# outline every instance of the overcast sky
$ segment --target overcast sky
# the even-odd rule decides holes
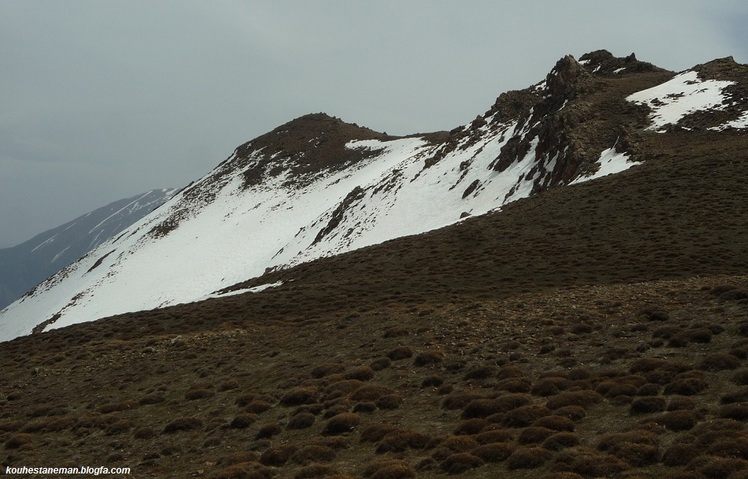
[[[677,71],[730,54],[739,62],[748,64],[748,3],[743,0],[544,1],[460,0],[314,0],[162,0],[80,1],[0,0],[0,247],[11,246],[105,204],[155,188],[180,187],[206,174],[237,146],[302,114],[321,111],[392,135],[452,129],[485,112],[503,91],[524,88],[543,79],[559,58],[604,48],[621,57],[635,52],[638,58]]]

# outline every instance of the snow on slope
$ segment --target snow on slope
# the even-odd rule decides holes
[[[652,123],[648,129],[661,131],[665,126],[677,124],[683,117],[690,113],[722,107],[726,100],[723,90],[734,83],[730,81],[708,80],[701,80],[696,71],[689,70],[678,75],[669,81],[655,87],[629,95],[626,100],[634,103],[645,104],[652,110],[650,116]]]
[[[266,179],[262,184],[245,188],[241,168],[221,177],[211,189],[211,199],[197,208],[185,209],[185,197],[202,186],[200,182],[179,193],[158,210],[44,284],[0,314],[2,341],[30,333],[37,324],[47,320],[47,330],[119,313],[195,301],[228,286],[261,274],[268,268],[290,265],[404,236],[423,232],[459,221],[462,213],[482,214],[530,193],[534,176],[525,177],[535,163],[532,151],[510,168],[498,173],[488,167],[516,128],[516,123],[484,128],[482,140],[468,146],[460,145],[428,169],[423,165],[437,147],[418,137],[386,141],[372,140],[352,141],[345,147],[355,150],[367,149],[374,155],[345,169],[324,173],[303,188],[288,182],[288,173]],[[158,228],[164,221],[175,215],[180,217],[178,226],[164,234]],[[258,150],[249,161],[268,161]],[[231,158],[219,167],[226,171],[237,158]],[[482,185],[467,193],[469,186],[478,179]]]
[[[526,90],[502,96],[486,115],[445,135],[428,135],[394,139],[322,114],[307,115],[243,145],[205,177],[174,195],[165,205],[0,312],[0,340],[123,313],[216,297],[219,291],[272,270],[447,226],[468,215],[481,215],[550,186],[585,181],[616,173],[634,165],[614,142],[591,151],[561,129],[560,115],[577,102],[574,81],[585,81],[594,65],[582,66],[569,55],[560,61],[544,82]],[[659,86],[627,97],[632,102],[646,103],[652,110],[655,129],[697,108],[713,108],[722,84],[693,87],[696,76],[687,72]],[[597,159],[593,173],[580,178],[580,164],[575,149]],[[573,115],[584,115],[584,107]]]

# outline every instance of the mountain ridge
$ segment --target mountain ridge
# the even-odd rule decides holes
[[[746,66],[708,65],[728,77],[690,71],[668,74],[669,80],[639,91],[630,77],[625,88],[606,99],[606,87],[577,99],[607,106],[599,111],[569,102],[561,111],[601,129],[623,104],[633,122],[626,137],[605,145],[591,169],[562,187],[547,188],[481,215],[471,214],[449,225],[272,270],[189,303],[127,313],[16,338],[0,346],[0,437],[4,466],[21,467],[31,464],[128,466],[136,477],[401,479],[450,477],[536,479],[743,479],[748,476],[748,275],[748,191],[745,187],[748,137],[739,98],[723,92],[738,89]],[[428,178],[452,220],[482,190],[502,199],[521,176],[529,193],[538,178],[532,140],[532,160],[500,185],[485,178],[502,175],[489,167],[510,137],[521,137],[524,126],[506,128],[488,116],[486,125],[466,125],[453,132],[454,146],[429,166],[425,152],[448,147],[411,138],[354,141],[354,146],[424,154],[385,181],[350,181],[334,174],[329,184],[339,187],[324,213],[315,215],[299,243],[322,245],[367,218],[371,198]],[[200,224],[174,201],[166,209],[186,213],[181,222],[157,240],[180,246],[179,238],[207,230],[224,242],[223,220]],[[78,267],[84,277],[103,269],[123,251],[104,248]],[[253,247],[250,229],[246,231],[225,255]],[[407,206],[429,212],[427,202],[416,203],[432,189],[421,188]],[[526,121],[527,130],[553,132],[547,123]],[[162,210],[158,219],[141,224],[143,234],[170,215]],[[234,196],[242,193],[241,170],[231,179]],[[212,204],[238,198],[217,190]],[[267,186],[280,189],[287,178],[279,174]],[[169,266],[168,248],[153,257]],[[194,195],[212,190],[198,181]],[[266,249],[272,257],[285,242]],[[611,63],[608,74],[615,79],[617,63]],[[248,162],[273,159],[255,154]],[[281,202],[273,212],[285,219]],[[228,275],[227,263],[213,262]]]
[[[5,307],[51,275],[70,264],[96,247],[107,239],[118,233],[162,204],[176,190],[170,189],[155,189],[144,193],[116,201],[87,213],[61,225],[41,233],[24,242],[12,247],[0,249],[0,309]]]
[[[488,111],[470,123],[446,133],[393,137],[321,113],[302,116],[238,147],[234,153],[209,174],[180,191],[167,205],[116,241],[86,258],[0,314],[0,328],[8,329],[9,318],[15,318],[5,338],[34,329],[17,318],[35,317],[37,322],[57,327],[136,309],[147,309],[198,300],[264,273],[408,235],[417,234],[496,210],[515,200],[650,161],[645,132],[656,111],[665,111],[669,129],[686,128],[677,125],[709,112],[726,110],[727,87],[739,89],[745,78],[745,67],[724,60],[707,63],[686,77],[637,60],[634,55],[620,59],[605,51],[596,51],[576,59],[569,55],[560,60],[542,82],[520,91],[502,94]],[[735,123],[742,132],[742,103],[733,101],[730,110],[700,121],[707,129]],[[663,100],[631,99],[658,88],[684,89],[690,93],[669,94]],[[716,75],[733,78],[729,80],[711,79]]]

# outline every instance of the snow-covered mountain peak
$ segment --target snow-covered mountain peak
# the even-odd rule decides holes
[[[302,116],[244,144],[206,176],[182,189],[168,203],[42,285],[34,292],[0,312],[0,341],[21,335],[135,310],[155,308],[213,297],[236,284],[274,270],[450,225],[464,218],[499,210],[506,203],[547,190],[622,171],[648,158],[643,136],[653,134],[646,129],[656,99],[664,105],[671,91],[642,102],[635,96],[673,80],[675,74],[637,60],[633,54],[621,59],[601,50],[580,57],[564,56],[542,81],[523,90],[502,93],[488,110],[470,123],[445,132],[397,138],[321,113]],[[721,79],[736,82],[728,88],[744,87],[748,81]]]

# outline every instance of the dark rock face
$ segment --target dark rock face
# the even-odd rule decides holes
[[[537,161],[526,177],[534,180],[533,193],[567,183],[580,174],[590,170],[603,150],[615,144],[624,151],[635,154],[637,149],[634,135],[630,134],[636,124],[646,118],[646,112],[625,102],[626,90],[653,86],[673,74],[645,62],[640,62],[633,54],[619,59],[603,49],[583,55],[578,62],[571,54],[561,58],[547,76],[544,82],[534,88],[502,95],[492,110],[504,113],[503,118],[514,116],[518,124],[509,140],[504,146],[491,167],[496,171],[504,171],[533,152]]]
[[[597,75],[617,75],[629,73],[638,73],[664,71],[650,63],[639,61],[636,57],[634,52],[626,57],[614,57],[611,53],[606,50],[598,50],[581,56],[579,60],[583,63],[586,70]]]

